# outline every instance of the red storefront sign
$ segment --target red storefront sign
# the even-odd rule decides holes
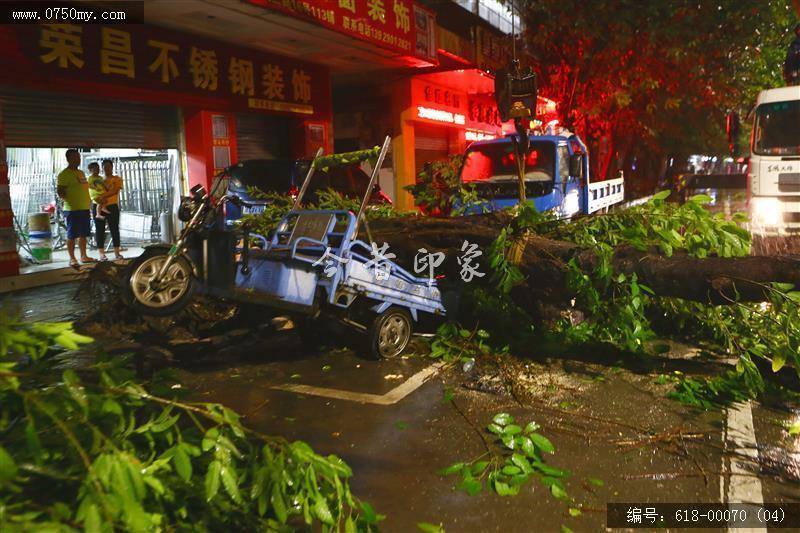
[[[415,119],[433,123],[446,124],[462,127],[466,124],[467,102],[467,93],[458,90],[418,79],[411,79],[411,90],[413,109]]]
[[[3,32],[12,31],[26,64],[6,80],[13,81],[26,77],[52,81],[51,87],[69,89],[72,80],[77,84],[110,84],[157,91],[164,96],[163,101],[175,104],[187,104],[181,96],[192,95],[191,104],[236,110],[251,110],[295,114],[310,116],[330,112],[330,80],[328,70],[317,65],[154,27],[134,25],[113,26],[59,24],[4,27]]]
[[[470,128],[490,132],[495,132],[500,130],[502,126],[501,118],[493,95],[470,95],[469,100],[469,104],[468,119],[467,123]]]
[[[428,32],[428,28],[417,28],[417,17],[421,17],[412,0],[247,0],[253,4],[308,19],[339,32],[406,55],[428,59],[433,59],[426,43],[418,43],[418,30],[421,36]]]

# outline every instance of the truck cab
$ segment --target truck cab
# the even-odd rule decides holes
[[[754,109],[747,182],[748,200],[752,232],[768,234],[788,234],[800,232],[800,86],[763,90],[759,95]]]
[[[587,148],[578,136],[547,135],[541,136],[530,135],[530,146],[526,155],[525,174],[526,196],[539,212],[552,211],[560,218],[569,218],[579,213],[588,214],[605,209],[624,200],[624,179],[620,178],[592,183],[589,178],[589,161]],[[519,190],[515,149],[512,136],[498,139],[474,142],[467,148],[460,174],[461,183],[474,186],[477,194],[482,203],[468,210],[473,213],[483,209],[497,210],[513,206],[519,202]]]
[[[526,195],[540,212],[554,210],[559,217],[570,217],[579,212],[586,201],[585,185],[588,174],[588,155],[585,147],[578,137],[550,136],[530,136],[530,145],[526,157],[525,173]],[[466,151],[460,177],[464,185],[473,185],[479,197],[486,202],[492,211],[516,205],[519,201],[516,155],[511,135],[503,138],[472,143]]]

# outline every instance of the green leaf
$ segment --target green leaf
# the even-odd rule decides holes
[[[670,190],[662,190],[653,195],[652,200],[655,201],[662,201],[666,199],[670,196],[671,192]]]
[[[500,496],[513,496],[518,494],[519,490],[519,486],[513,486],[501,481],[495,481],[494,485],[494,489],[496,493]]]
[[[511,462],[522,470],[523,472],[530,473],[532,470],[531,466],[529,462],[523,455],[517,453],[513,453],[511,457]]]
[[[509,424],[503,428],[503,434],[506,435],[516,435],[522,433],[522,429],[519,425]]]
[[[800,303],[800,291],[791,291],[786,294],[786,296],[795,302]]]
[[[234,502],[238,503],[242,502],[237,479],[233,470],[230,466],[223,466],[220,471],[220,475],[224,488]]]
[[[466,464],[462,462],[459,462],[439,471],[439,474],[443,476],[451,475],[461,471]]]
[[[488,461],[478,461],[471,466],[470,470],[472,475],[475,476],[480,474],[488,467],[489,463]]]
[[[334,519],[326,500],[323,496],[316,499],[313,510],[316,517],[322,522],[329,525],[334,525]]]
[[[454,398],[454,393],[452,389],[450,388],[446,388],[443,395],[442,403],[447,403],[451,402]]]
[[[182,445],[178,445],[174,448],[174,452],[172,459],[176,472],[180,478],[188,482],[192,476],[192,468],[191,459],[184,449]]]
[[[588,478],[588,482],[596,486],[604,486],[604,481],[600,479],[596,478]]]
[[[417,528],[421,531],[425,533],[446,533],[443,527],[441,524],[437,525],[425,522],[421,522],[416,524]]]
[[[516,466],[512,465],[506,465],[501,470],[503,474],[511,476],[516,475],[522,472],[522,470]]]
[[[532,421],[525,426],[524,432],[527,433],[533,432],[538,430],[540,427],[536,422]]]
[[[212,501],[218,492],[220,481],[220,473],[223,465],[218,461],[215,460],[210,463],[205,478],[205,491],[206,501]]]
[[[14,479],[17,474],[17,465],[9,453],[0,445],[0,486]]]
[[[568,499],[568,495],[564,489],[558,484],[551,484],[550,487],[551,494],[558,499],[564,500]]]
[[[694,203],[692,204],[702,205],[710,203],[712,201],[711,197],[705,194],[698,194],[689,198],[689,202]]]
[[[492,433],[499,435],[503,433],[503,428],[500,426],[496,424],[492,423],[487,426],[487,430]]]
[[[495,415],[493,419],[494,424],[501,426],[503,426],[514,423],[514,418],[508,413],[503,412]]]
[[[462,480],[462,481],[456,488],[460,490],[464,490],[470,496],[474,495],[481,491],[482,487],[481,483],[477,480],[470,477]]]
[[[271,504],[276,517],[284,525],[288,519],[288,515],[286,506],[278,484],[273,484],[270,499]]]
[[[98,507],[93,502],[86,507],[84,515],[84,529],[85,533],[97,533],[103,531],[101,519]]]
[[[518,437],[518,442],[522,441],[520,445],[522,450],[527,456],[532,458],[537,457],[537,452],[532,440],[527,436]]]
[[[773,354],[772,359],[772,372],[778,372],[785,365],[786,359],[785,355],[782,351],[778,350]]]
[[[582,513],[580,509],[574,507],[570,507],[568,510],[569,515],[572,517],[576,517],[581,515]]]
[[[531,433],[530,437],[537,449],[541,450],[542,452],[551,454],[555,453],[555,449],[553,445],[549,439],[538,433]]]
[[[385,515],[377,514],[369,503],[365,501],[360,501],[359,504],[361,508],[363,515],[364,520],[369,524],[375,524],[384,519]]]
[[[786,428],[790,436],[793,436],[800,435],[800,421],[787,426]]]
[[[562,524],[560,527],[560,533],[574,533],[572,529],[571,529],[565,525]]]
[[[83,408],[87,408],[87,398],[86,393],[79,379],[73,370],[67,370],[62,373],[62,378],[67,389],[71,397]]]
[[[546,464],[540,461],[536,461],[533,465],[534,468],[546,476],[557,477],[565,477],[570,475],[570,471],[557,468]]]

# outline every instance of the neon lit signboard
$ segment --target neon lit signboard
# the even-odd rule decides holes
[[[448,111],[422,106],[417,106],[417,117],[423,119],[431,120],[433,121],[458,125],[464,125],[466,121],[465,115]]]
[[[489,133],[473,130],[467,130],[465,133],[465,141],[472,141],[489,140],[494,139],[497,137],[495,134]]]

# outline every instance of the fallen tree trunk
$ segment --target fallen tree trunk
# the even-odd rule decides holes
[[[800,256],[753,256],[737,258],[712,257],[701,259],[677,253],[671,257],[626,247],[616,250],[611,264],[615,273],[636,274],[640,282],[660,295],[707,303],[726,304],[735,301],[763,301],[768,290],[765,285],[771,282],[793,283],[800,288]],[[387,242],[400,263],[409,268],[419,249],[446,252],[447,259],[444,266],[448,276],[458,276],[458,266],[454,258],[463,254],[461,248],[464,241],[477,244],[486,256],[487,250],[500,231],[512,219],[502,214],[447,218],[411,217],[370,221],[371,238],[378,243]],[[574,258],[581,270],[589,274],[598,266],[600,259],[595,250],[572,243],[529,235],[519,268],[526,277],[526,284],[516,290],[515,299],[520,296],[533,301],[557,303],[567,301],[574,296],[567,286],[568,262]],[[479,269],[485,273],[490,269],[484,261]]]

